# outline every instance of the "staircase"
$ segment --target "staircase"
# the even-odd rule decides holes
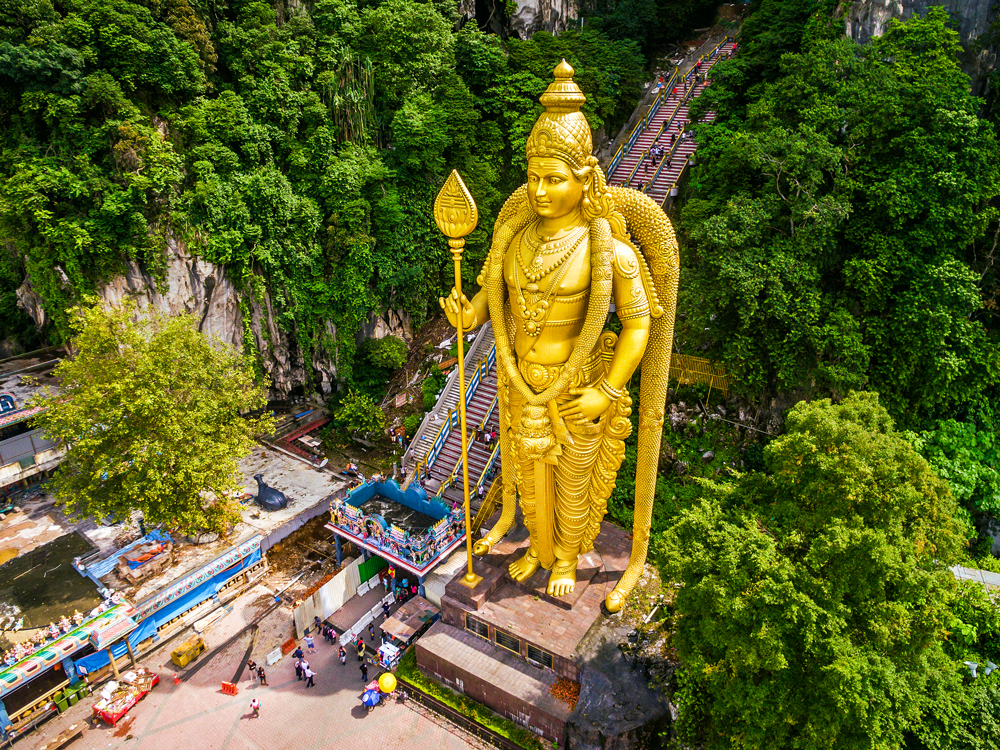
[[[672,76],[630,136],[615,155],[608,170],[608,183],[639,188],[662,205],[675,189],[685,168],[692,162],[697,146],[693,138],[681,137],[689,124],[688,119],[690,104],[710,85],[709,71],[719,60],[731,55],[736,50],[736,42],[724,40],[693,64],[685,74]],[[646,157],[651,147],[657,144],[668,150],[655,166]],[[703,120],[710,123],[715,117],[713,112]]]
[[[460,398],[457,367],[450,374],[446,384],[433,409],[428,412],[413,438],[403,457],[403,464],[408,471],[424,462],[432,448],[436,438],[447,421],[451,413],[456,410]],[[466,353],[465,360],[466,382],[469,383],[477,366],[489,357],[494,341],[492,324],[487,321],[480,329],[476,339]]]

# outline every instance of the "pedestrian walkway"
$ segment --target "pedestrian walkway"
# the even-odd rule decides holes
[[[738,47],[735,41],[724,40],[693,64],[685,73],[673,76],[663,84],[663,89],[612,160],[607,177],[609,184],[629,186],[641,190],[662,205],[675,189],[685,169],[693,160],[698,145],[690,131],[689,111],[691,103],[701,95],[710,83],[710,71],[719,60],[729,58]],[[712,122],[716,115],[709,112],[702,122]],[[656,149],[662,150],[662,156],[655,156]]]
[[[306,655],[316,675],[314,688],[296,679],[292,657],[286,656],[267,668],[269,687],[246,678],[240,681],[238,696],[223,695],[219,684],[232,679],[235,664],[242,658],[246,643],[235,643],[223,653],[214,655],[192,680],[175,685],[169,675],[118,724],[117,730],[88,721],[94,698],[88,698],[17,742],[16,750],[53,750],[72,738],[71,750],[174,750],[179,747],[207,750],[385,750],[386,746],[403,750],[485,750],[481,742],[456,728],[392,700],[370,712],[359,703],[364,683],[354,654],[342,667],[337,657],[337,648],[318,638],[316,654]],[[253,697],[260,701],[260,718],[253,718],[248,705]],[[369,680],[376,678],[380,670],[369,664]]]

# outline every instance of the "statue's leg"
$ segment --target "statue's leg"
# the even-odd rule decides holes
[[[557,560],[553,566],[547,589],[549,595],[560,596],[573,592],[575,586],[577,565],[591,513],[590,494],[594,468],[601,446],[603,429],[597,425],[586,423],[582,425],[570,424],[566,425],[573,438],[573,445],[562,445],[562,453],[554,473],[556,495],[555,510],[555,538],[554,553]]]
[[[483,538],[475,542],[473,549],[474,554],[481,556],[486,555],[507,533],[512,527],[515,519],[517,488],[516,450],[510,435],[510,427],[512,423],[516,424],[511,415],[510,389],[508,379],[502,368],[498,368],[498,399],[500,458],[500,476],[496,481],[502,481],[502,496],[501,515],[498,521]]]

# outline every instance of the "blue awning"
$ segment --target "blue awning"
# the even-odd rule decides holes
[[[161,625],[216,594],[231,578],[261,560],[261,553],[259,549],[242,559],[240,564],[222,572],[149,616],[129,635],[128,642],[135,648],[138,644],[154,635]],[[108,665],[110,661],[107,650],[102,650],[75,661],[79,673],[84,674],[96,671]],[[124,639],[111,647],[116,659],[128,653]]]

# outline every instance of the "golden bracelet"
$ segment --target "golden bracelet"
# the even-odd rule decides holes
[[[620,399],[623,393],[622,389],[615,390],[606,379],[605,379],[600,382],[599,389],[614,402]]]

